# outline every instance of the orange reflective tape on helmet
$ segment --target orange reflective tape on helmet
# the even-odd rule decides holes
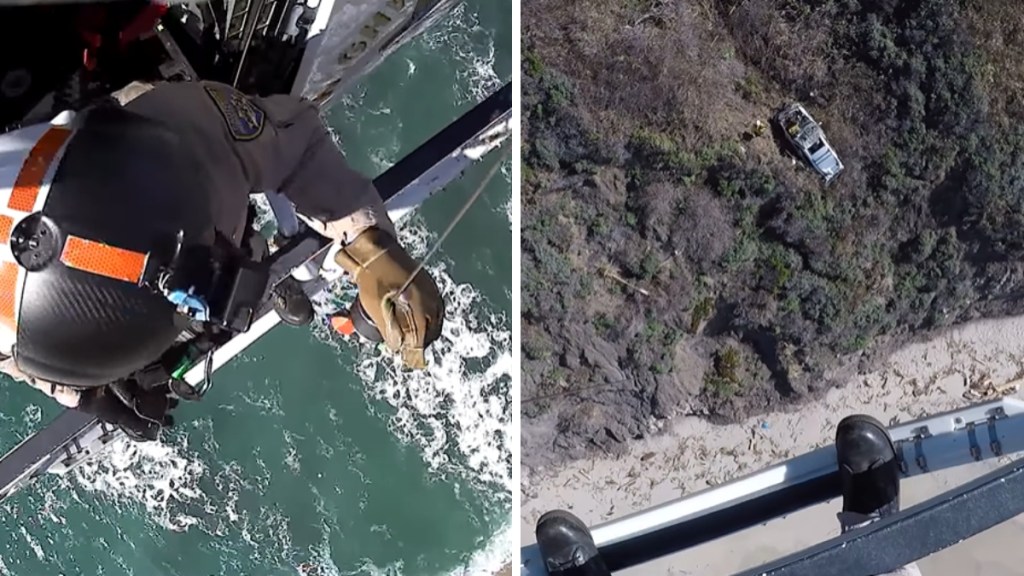
[[[10,355],[16,340],[22,293],[28,273],[18,264],[10,246],[13,234],[18,224],[33,213],[42,210],[50,190],[51,180],[73,133],[72,124],[74,113],[68,112],[59,115],[50,122],[28,126],[0,135],[0,147],[3,151],[3,161],[0,165],[0,354]]]
[[[147,254],[120,248],[74,236],[68,236],[61,255],[61,261],[68,267],[127,282],[138,283],[142,277],[146,266]]]
[[[16,263],[8,261],[0,262],[0,325],[12,331],[16,331],[16,315],[17,285],[19,272],[19,268]]]
[[[34,210],[48,171],[70,135],[71,131],[62,127],[50,127],[38,140],[30,151],[24,162],[12,189],[8,201],[8,209],[28,213]]]
[[[0,245],[5,245],[9,243],[11,234],[14,224],[14,219],[10,216],[4,215],[0,215]]]

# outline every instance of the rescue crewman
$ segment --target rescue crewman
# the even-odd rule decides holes
[[[0,135],[0,359],[0,371],[29,382],[65,405],[116,423],[138,437],[150,438],[173,421],[168,414],[174,403],[164,389],[142,390],[122,382],[173,346],[187,322],[178,311],[182,302],[140,286],[139,278],[164,247],[178,242],[175,254],[217,254],[221,244],[242,248],[252,234],[249,195],[273,191],[286,197],[309,226],[340,245],[335,262],[347,271],[358,289],[357,314],[409,369],[425,368],[425,350],[440,334],[445,309],[435,282],[402,247],[373,182],[349,167],[313,102],[290,96],[251,97],[218,82],[149,83],[133,83],[78,114],[63,114],[52,122]],[[287,322],[290,309],[300,321],[308,304],[301,292],[277,294],[286,301],[279,310]]]

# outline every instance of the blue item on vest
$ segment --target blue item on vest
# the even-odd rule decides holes
[[[194,294],[194,288],[190,288],[187,292],[183,290],[179,289],[168,292],[166,295],[169,301],[173,303],[180,311],[201,322],[205,322],[209,320],[209,307],[205,300],[200,296]]]

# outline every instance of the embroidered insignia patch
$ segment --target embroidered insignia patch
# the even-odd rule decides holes
[[[208,85],[204,87],[223,117],[234,139],[243,141],[255,139],[263,132],[266,117],[265,112],[258,107],[245,95],[229,87]]]

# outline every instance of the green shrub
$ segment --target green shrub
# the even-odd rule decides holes
[[[713,369],[705,375],[705,388],[712,394],[722,398],[731,397],[741,390],[742,384],[739,373],[742,361],[740,352],[734,346],[726,346],[718,351],[714,359]]]
[[[713,310],[714,300],[712,297],[705,297],[699,300],[693,308],[690,319],[690,332],[696,334],[702,322],[710,318]]]

